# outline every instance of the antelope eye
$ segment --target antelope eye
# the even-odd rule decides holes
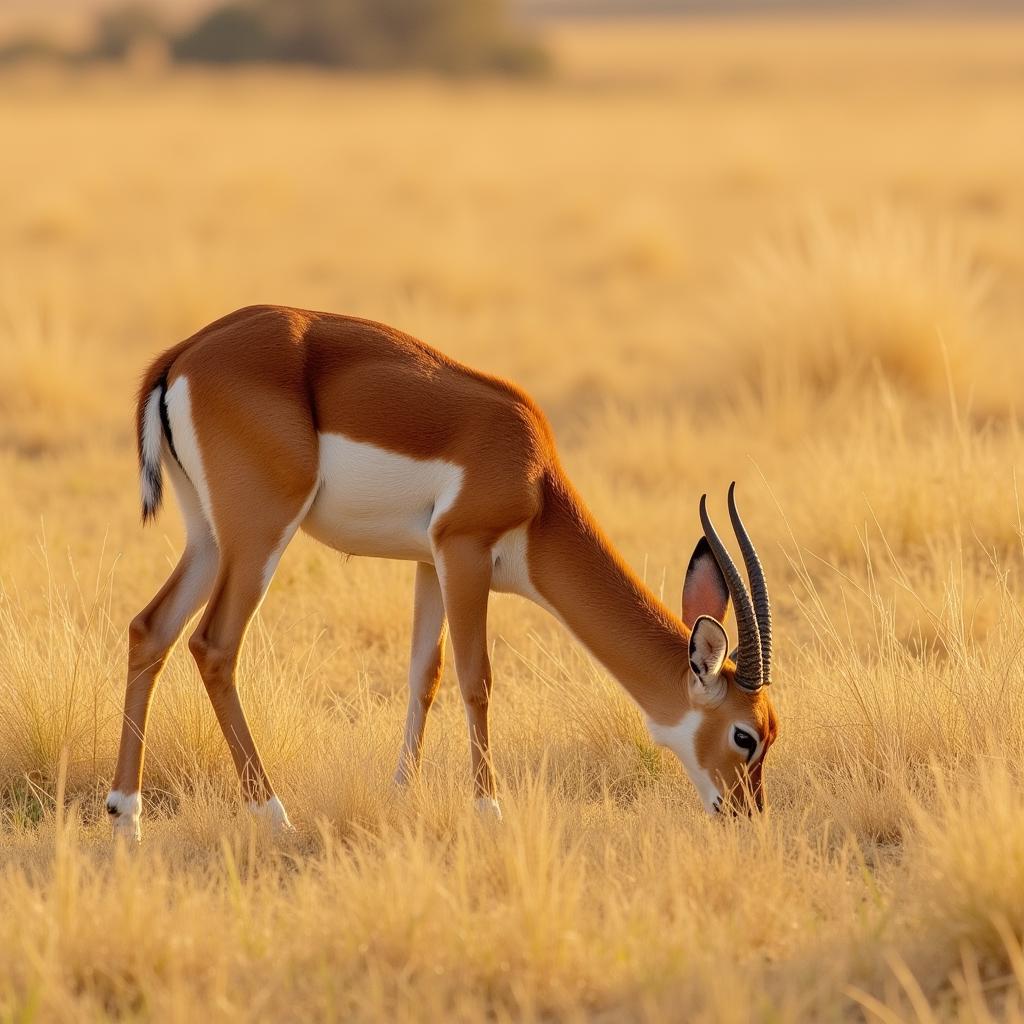
[[[756,749],[757,741],[753,735],[738,727],[734,727],[733,740],[737,747],[751,754]]]

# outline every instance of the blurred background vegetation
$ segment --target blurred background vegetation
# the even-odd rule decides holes
[[[550,19],[679,15],[714,16],[801,14],[1003,13],[1024,10],[1024,0],[673,0],[226,0],[0,0],[0,64],[40,60],[75,65],[109,62],[161,67],[169,63],[222,65],[285,64],[362,71],[422,70],[454,75],[480,74],[537,75],[552,70],[551,50],[543,41],[543,24]]]
[[[547,70],[549,59],[535,32],[513,17],[505,0],[231,0],[195,7],[186,18],[167,5],[132,2],[113,6],[92,5],[87,29],[71,40],[54,31],[52,22],[19,18],[0,48],[0,60],[11,62],[38,59],[83,63],[105,61],[160,64],[167,61],[229,65],[278,63],[361,70],[428,70],[451,74],[496,73],[534,75]]]

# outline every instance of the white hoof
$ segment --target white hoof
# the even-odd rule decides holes
[[[474,804],[476,812],[481,818],[501,822],[502,820],[502,813],[499,805],[497,801],[490,797],[480,797],[475,799]]]
[[[137,843],[141,842],[141,799],[138,792],[126,795],[118,791],[111,791],[108,795],[106,802],[106,807],[111,824],[114,838],[129,842]]]
[[[279,798],[275,795],[262,804],[254,801],[249,803],[249,810],[256,817],[266,820],[271,826],[274,832],[284,832],[295,831]]]

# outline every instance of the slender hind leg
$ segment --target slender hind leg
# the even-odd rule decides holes
[[[236,669],[239,652],[249,624],[264,596],[285,548],[305,516],[313,498],[312,493],[298,510],[285,511],[280,501],[258,501],[260,519],[246,524],[236,523],[230,535],[221,540],[221,559],[213,592],[198,626],[189,643],[239,776],[244,797],[253,811],[267,817],[277,826],[291,827],[285,809],[274,792],[247,721],[236,684]],[[289,522],[284,516],[295,516]]]
[[[443,539],[438,549],[438,565],[445,607],[450,625],[456,668],[466,712],[470,738],[472,774],[478,810],[494,813],[500,820],[500,810],[495,798],[495,783],[489,752],[488,710],[491,685],[491,668],[487,650],[486,620],[492,571],[490,548],[479,538],[461,536]]]
[[[443,669],[446,629],[446,614],[439,580],[434,566],[428,563],[418,563],[415,582],[413,626],[409,676],[409,699],[403,744],[396,773],[396,782],[403,784],[410,782],[419,771],[426,718],[440,685]]]
[[[197,489],[214,528],[220,556],[215,583],[205,611],[189,643],[251,807],[283,826],[288,817],[274,793],[247,722],[235,682],[238,655],[249,623],[269,585],[283,551],[306,516],[317,492],[319,464],[318,438],[300,370],[283,358],[275,368],[274,386],[251,377],[247,354],[220,373],[210,372],[199,347],[178,359],[166,396],[168,420],[177,451]]]
[[[140,837],[141,800],[139,793],[143,768],[146,724],[155,684],[168,654],[187,622],[208,598],[216,576],[218,553],[213,535],[201,512],[195,491],[175,466],[171,473],[186,522],[188,534],[186,546],[176,567],[159,592],[130,625],[127,683],[120,746],[111,789],[106,804],[115,833],[137,841]]]

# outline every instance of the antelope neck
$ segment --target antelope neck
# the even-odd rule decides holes
[[[652,721],[664,725],[676,724],[690,708],[687,685],[689,632],[680,619],[671,613],[619,555],[566,479],[558,473],[545,480],[543,509],[530,528],[528,556],[530,578],[536,589],[590,653],[610,671]]]

